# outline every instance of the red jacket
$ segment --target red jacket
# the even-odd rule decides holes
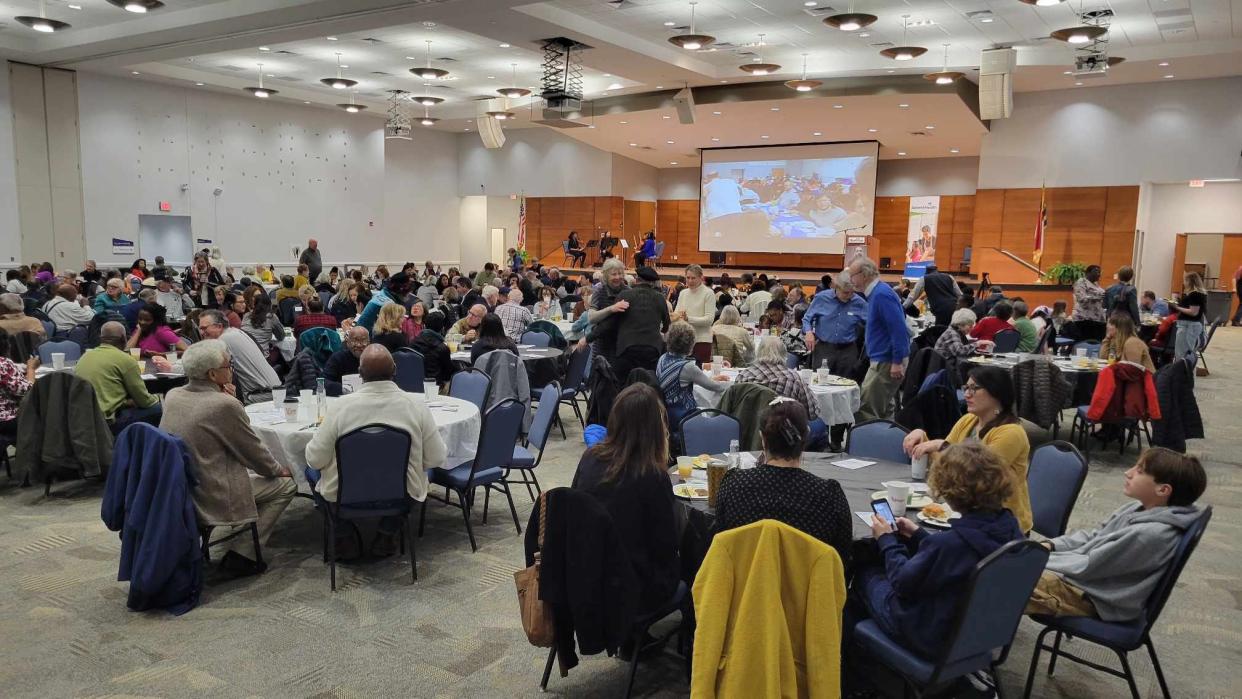
[[[971,337],[980,340],[992,341],[997,332],[1008,329],[1014,329],[1013,325],[1008,321],[1004,320],[994,316],[986,316],[977,322],[970,332]]]
[[[1145,370],[1142,366],[1126,362],[1118,362],[1103,369],[1100,373],[1090,404],[1087,416],[1093,422],[1115,422],[1124,418],[1144,420],[1161,420],[1161,413],[1152,373]]]

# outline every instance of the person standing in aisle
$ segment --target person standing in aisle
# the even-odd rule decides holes
[[[307,248],[301,254],[299,258],[299,264],[305,264],[308,268],[308,280],[317,280],[322,270],[322,260],[316,239],[309,239]]]
[[[868,306],[865,337],[865,350],[871,363],[862,386],[861,406],[855,422],[874,419],[890,419],[893,413],[893,399],[901,385],[909,352],[910,339],[901,300],[890,286],[880,280],[878,268],[870,258],[859,257],[855,259],[846,269],[852,282],[863,291]]]
[[[700,364],[711,361],[712,341],[711,328],[716,316],[716,300],[714,292],[704,283],[703,269],[698,265],[690,265],[685,269],[686,288],[678,295],[677,304],[671,319],[685,321],[693,327],[696,335],[692,355],[696,362]]]

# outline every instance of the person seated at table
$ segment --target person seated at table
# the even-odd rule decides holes
[[[1056,300],[1053,305],[1050,317],[1050,321],[1053,325],[1057,334],[1059,334],[1064,323],[1069,322],[1069,316],[1067,311],[1068,305],[1065,300]]]
[[[508,337],[516,342],[534,319],[530,311],[523,304],[525,298],[534,298],[526,296],[520,289],[514,288],[508,294],[504,303],[495,306],[492,312],[499,317]]]
[[[324,312],[324,308],[321,299],[316,296],[307,300],[304,313],[298,314],[294,321],[293,332],[295,337],[300,337],[305,330],[315,327],[321,327],[335,330],[338,326],[336,318],[332,315]]]
[[[120,313],[126,325],[128,331],[132,332],[137,329],[138,313],[149,303],[156,303],[157,293],[155,289],[151,288],[144,288],[139,291],[137,295],[132,297],[130,302],[120,309]]]
[[[853,512],[840,484],[835,480],[814,475],[802,469],[802,455],[809,436],[808,413],[800,402],[786,400],[771,406],[762,420],[760,434],[763,451],[757,466],[751,469],[731,469],[720,484],[716,502],[716,531],[720,532],[740,527],[764,519],[775,519],[798,529],[836,549],[848,574],[851,558]]]
[[[317,379],[322,378],[328,362],[333,355],[342,345],[334,329],[322,329],[299,338],[299,350],[290,363],[290,367],[283,385],[292,395],[302,390],[314,390],[317,386]]]
[[[478,338],[470,348],[470,364],[476,364],[479,357],[494,350],[506,350],[519,355],[517,344],[506,333],[501,318],[495,313],[486,313],[479,324]]]
[[[321,271],[318,276],[314,281],[314,288],[317,293],[335,293],[336,290],[329,272],[325,271]]]
[[[606,437],[583,453],[573,479],[572,487],[589,493],[603,504],[612,516],[641,587],[639,595],[640,612],[654,610],[667,603],[677,587],[680,571],[678,555],[679,543],[670,478],[667,471],[669,439],[665,412],[659,394],[647,384],[632,384],[618,393],[608,416]]]
[[[992,315],[986,315],[975,324],[969,335],[978,340],[992,341],[998,331],[1015,329],[1010,320],[1013,314],[1013,306],[1007,301],[999,301],[991,310]]]
[[[56,288],[55,296],[45,303],[41,309],[55,326],[58,333],[65,333],[80,325],[89,325],[95,317],[95,312],[91,306],[87,304],[85,295],[80,297],[77,288],[69,284],[63,284]]]
[[[183,338],[178,337],[167,321],[165,308],[155,303],[147,303],[137,314],[137,326],[126,344],[126,349],[138,348],[141,352],[141,356],[149,358],[154,355],[164,355],[173,350],[184,351],[189,345]]]
[[[1106,334],[1100,349],[1100,356],[1109,360],[1128,362],[1141,365],[1148,371],[1155,373],[1155,367],[1148,346],[1139,338],[1133,321],[1127,311],[1114,311],[1109,317],[1106,328]]]
[[[405,308],[397,303],[389,302],[381,308],[373,329],[371,341],[382,345],[392,352],[409,346],[409,341],[401,327],[405,317]]]
[[[946,629],[950,629],[977,563],[1007,543],[1024,537],[1017,521],[1005,505],[1012,496],[1013,480],[995,453],[977,442],[948,446],[929,473],[928,484],[936,497],[944,500],[961,518],[955,519],[951,532],[932,535],[905,517],[897,518],[895,529],[880,517],[872,515],[872,531],[884,563],[857,569],[851,588],[848,618],[870,617],[893,642],[909,646],[912,651],[927,659],[937,658],[944,651]]]
[[[329,301],[328,312],[332,314],[339,324],[346,319],[352,320],[361,312],[358,302],[358,294],[365,286],[359,287],[351,278],[345,277],[339,281],[336,292]]]
[[[189,384],[170,390],[165,399],[166,409],[159,428],[182,439],[194,460],[197,485],[192,492],[199,523],[214,527],[212,539],[220,539],[253,522],[257,524],[259,547],[265,546],[277,520],[294,497],[297,490],[288,470],[277,462],[252,428],[246,412],[236,397],[232,374],[234,362],[227,345],[223,341],[208,339],[189,346],[181,360]],[[226,551],[220,562],[221,569],[234,575],[254,575],[266,570],[267,564],[258,560],[251,536],[241,535],[222,544]],[[219,313],[213,310],[204,312],[203,317]]]
[[[423,330],[411,344],[412,348],[424,356],[424,374],[427,381],[436,381],[441,387],[450,381],[455,370],[451,357],[451,353],[445,341],[443,333],[446,325],[446,318],[439,310],[429,312],[424,317]]]
[[[36,380],[36,372],[39,365],[39,358],[33,355],[23,364],[19,364],[8,358],[10,349],[10,333],[0,327],[0,435],[15,443],[17,434],[17,416],[22,400]]]
[[[241,330],[253,339],[265,356],[272,358],[280,353],[273,351],[273,343],[282,341],[285,336],[285,329],[274,310],[272,301],[265,295],[257,295],[254,300],[254,308],[244,316]]]
[[[1142,297],[1139,305],[1141,313],[1147,313],[1163,318],[1169,315],[1169,309],[1167,301],[1158,298],[1154,292],[1150,290],[1146,290],[1142,293]]]
[[[797,370],[789,368],[786,364],[786,354],[784,342],[777,336],[763,336],[760,341],[753,364],[741,372],[737,378],[737,383],[753,383],[765,386],[773,390],[776,394],[797,402],[804,407],[809,423],[809,448],[814,451],[820,445],[827,434],[827,426],[818,414],[818,406]]]
[[[1179,314],[1170,311],[1170,313],[1160,320],[1155,333],[1150,343],[1151,349],[1163,354],[1167,348],[1170,335],[1175,329]]]
[[[39,337],[40,342],[47,339],[45,326],[36,318],[24,314],[24,302],[19,294],[11,293],[2,293],[0,297],[0,328],[12,335],[22,332],[31,332]]]
[[[687,414],[697,408],[693,392],[693,386],[700,386],[714,393],[722,393],[729,387],[728,377],[720,374],[711,377],[696,365],[692,354],[695,343],[695,328],[685,321],[675,321],[670,325],[666,335],[666,351],[657,362],[656,374],[667,411],[670,425],[676,425]]]
[[[343,377],[359,373],[359,364],[361,353],[370,343],[370,333],[364,328],[360,326],[354,326],[345,332],[343,347],[332,354],[327,361],[322,375],[325,380],[326,391],[329,396],[339,396],[343,394],[342,385]]]
[[[105,286],[105,293],[96,295],[93,304],[93,308],[96,314],[114,312],[119,314],[122,308],[130,303],[131,299],[124,291],[124,283],[118,276],[108,280]]]
[[[218,339],[225,343],[229,355],[233,362],[233,376],[236,382],[238,397],[245,405],[271,400],[270,389],[282,386],[280,378],[254,341],[243,331],[229,328],[223,314],[215,309],[204,309],[200,311],[197,319],[199,335],[204,339]],[[158,371],[165,372],[175,370],[173,365],[162,356],[153,356],[152,361]]]
[[[427,469],[446,467],[447,450],[426,401],[422,396],[405,392],[393,382],[396,366],[390,351],[380,344],[371,344],[361,352],[359,371],[363,383],[360,389],[329,403],[324,421],[305,449],[306,464],[317,471],[316,493],[329,502],[336,502],[339,485],[339,474],[336,453],[337,440],[355,430],[370,425],[385,425],[407,433],[410,439],[406,471],[406,493],[413,501],[424,502],[428,492]],[[371,547],[372,555],[386,556],[396,552],[401,522],[399,518],[386,517],[381,520]]]
[[[766,310],[760,319],[758,324],[761,329],[766,331],[777,330],[782,332],[793,325],[793,319],[791,314],[787,314],[784,302],[783,300],[772,299],[767,305]]]
[[[299,264],[296,269],[296,274],[293,278],[294,282],[293,288],[300,291],[303,286],[307,286],[311,284],[309,266],[305,264]]]
[[[742,326],[740,313],[736,307],[729,305],[721,310],[719,318],[711,327],[712,337],[713,355],[722,356],[732,367],[745,367],[753,360],[755,349],[753,335]]]
[[[557,296],[555,287],[550,286],[542,286],[538,292],[538,299],[533,308],[533,318],[541,320],[550,320],[561,315],[560,310],[560,302]]]
[[[422,332],[427,311],[427,306],[420,301],[415,301],[409,305],[408,315],[402,321],[401,329],[407,338],[407,342],[412,344]]]
[[[275,283],[275,276],[274,276],[270,265],[260,264],[256,266],[256,276],[260,283],[269,285]]]
[[[145,422],[154,426],[159,424],[162,413],[162,408],[157,398],[149,393],[142,378],[142,365],[126,352],[126,330],[123,324],[117,321],[108,321],[100,327],[100,345],[88,350],[82,355],[74,368],[75,375],[91,384],[95,393],[96,401],[114,433],[118,433],[128,425],[137,422]]]
[[[299,294],[295,285],[295,278],[290,275],[281,275],[280,280],[280,288],[276,290],[275,296],[273,300],[276,306],[285,299],[297,299]]]
[[[1075,531],[1041,543],[1051,551],[1046,566],[1027,605],[1025,613],[1058,616],[1092,616],[1111,622],[1128,622],[1143,617],[1149,597],[1169,564],[1187,528],[1203,514],[1194,504],[1207,488],[1207,477],[1199,459],[1160,447],[1151,447],[1142,454],[1135,465],[1125,472],[1123,493],[1134,501],[1122,505],[1095,528]]]
[[[923,429],[912,430],[903,440],[903,448],[911,457],[932,456],[948,445],[979,441],[996,455],[1014,483],[1004,504],[1013,513],[1024,532],[1031,530],[1032,518],[1027,483],[1027,471],[1030,447],[1027,435],[1014,411],[1016,393],[1011,375],[1004,369],[992,366],[975,366],[970,371],[963,390],[968,412],[957,421],[947,437],[942,440],[931,440]]]
[[[976,323],[976,317],[973,311],[969,309],[958,309],[952,314],[950,327],[941,334],[935,345],[935,350],[947,359],[964,359],[974,354],[977,348],[990,346],[991,342],[981,342],[973,340],[969,337],[969,333]]]
[[[1015,300],[1012,306],[1013,312],[1013,327],[1020,333],[1020,339],[1016,351],[1022,353],[1029,353],[1034,351],[1038,343],[1038,330],[1035,325],[1028,317],[1029,309],[1026,303],[1021,300]]]

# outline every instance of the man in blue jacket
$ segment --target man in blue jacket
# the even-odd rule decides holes
[[[865,351],[871,363],[862,386],[860,408],[855,417],[856,422],[874,419],[889,419],[893,413],[893,400],[902,382],[911,339],[907,328],[901,299],[889,285],[880,281],[877,264],[869,258],[858,257],[845,270],[857,289],[861,290],[867,302],[865,338]]]

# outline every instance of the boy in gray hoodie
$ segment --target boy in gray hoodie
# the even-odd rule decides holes
[[[1095,529],[1076,531],[1042,543],[1051,550],[1047,565],[1025,609],[1027,613],[1057,616],[1095,616],[1105,621],[1122,622],[1138,618],[1171,558],[1183,533],[1202,513],[1193,504],[1206,489],[1206,475],[1198,459],[1155,446],[1144,452],[1134,466],[1125,473],[1124,493],[1135,501],[1122,506]]]

